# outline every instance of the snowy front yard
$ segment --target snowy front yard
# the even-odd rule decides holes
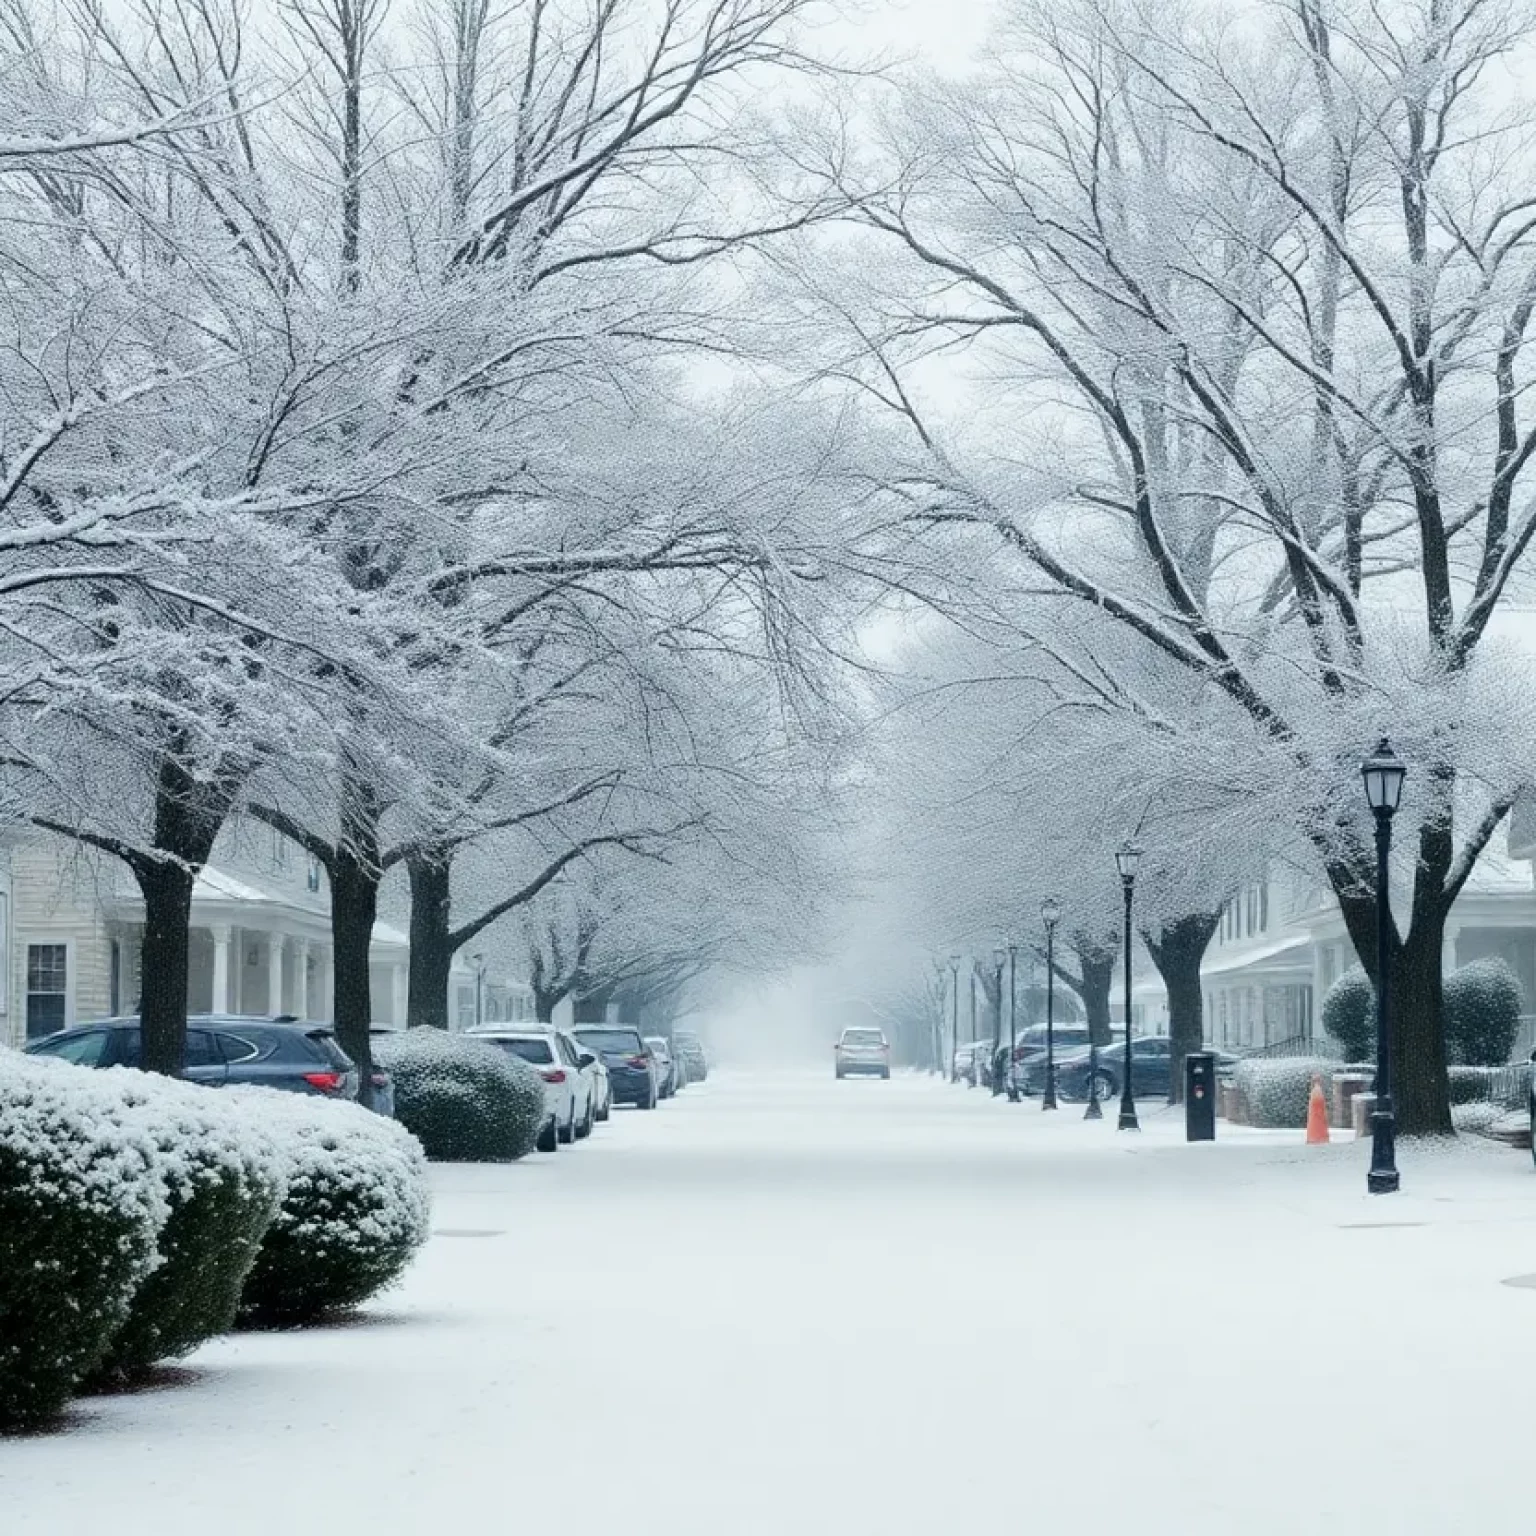
[[[1154,1111],[1141,1138],[922,1080],[835,1083],[816,1077],[719,1077],[655,1115],[624,1114],[582,1148],[507,1167],[436,1168],[435,1235],[405,1286],[344,1328],[238,1337],[201,1350],[175,1387],[79,1404],[68,1432],[0,1443],[3,1536],[341,1536],[427,1532],[631,1532],[638,1536],[914,1536],[953,1529],[1293,1533],[1371,1526],[1392,1536],[1441,1536],[1503,1523],[1523,1510],[1530,1413],[1524,1386],[1536,1373],[1536,1290],[1503,1283],[1536,1272],[1536,1175],[1527,1156],[1473,1145],[1434,1156],[1405,1146],[1401,1197],[1366,1197],[1364,1144],[1306,1150],[1295,1133],[1226,1132],[1215,1146],[1185,1146],[1178,1121]]]

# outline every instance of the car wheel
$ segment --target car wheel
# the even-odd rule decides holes
[[[558,1150],[559,1140],[556,1125],[552,1118],[541,1130],[536,1145],[540,1152],[552,1153]]]
[[[569,1145],[575,1140],[576,1128],[575,1108],[573,1099],[570,1116],[566,1126],[558,1131],[559,1140],[563,1143]]]
[[[1101,1071],[1094,1075],[1090,1086],[1093,1096],[1102,1103],[1118,1096],[1119,1092],[1118,1084],[1112,1074]]]
[[[835,1071],[835,1076],[837,1080],[843,1080],[846,1074],[843,1069],[837,1068]]]
[[[637,1108],[648,1111],[656,1110],[658,1102],[658,1095],[657,1091],[653,1086],[642,1100],[638,1101]]]
[[[611,1099],[603,1104],[603,1106],[597,1113],[597,1120],[601,1123],[609,1121],[611,1114]]]
[[[882,1080],[889,1080],[891,1075],[890,1069],[888,1067],[881,1070],[880,1076]]]
[[[593,1103],[589,1100],[587,1112],[581,1124],[577,1128],[576,1133],[577,1139],[586,1139],[591,1136],[595,1121],[595,1109]]]

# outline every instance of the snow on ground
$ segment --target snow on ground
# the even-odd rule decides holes
[[[1185,1146],[1177,1118],[1155,1110],[1134,1139],[1068,1108],[1053,1116],[924,1079],[834,1083],[830,1070],[814,1076],[720,1076],[650,1115],[619,1112],[591,1143],[507,1168],[437,1168],[436,1235],[406,1286],[351,1327],[224,1340],[193,1357],[191,1380],[174,1388],[84,1403],[68,1433],[0,1443],[0,1530],[7,1536],[385,1536],[466,1532],[720,1536],[912,1536],[949,1530],[1296,1534],[1369,1527],[1396,1536],[1444,1536],[1498,1524],[1524,1511],[1530,1411],[1525,1386],[1536,1374],[1536,1290],[1502,1283],[1536,1271],[1536,1175],[1527,1156],[1481,1146],[1402,1153],[1405,1193],[1375,1200],[1364,1193],[1365,1144],[1304,1149],[1299,1134],[1229,1131],[1217,1145]]]

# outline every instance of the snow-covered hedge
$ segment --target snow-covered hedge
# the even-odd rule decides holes
[[[1246,1102],[1250,1123],[1260,1127],[1300,1127],[1305,1126],[1313,1076],[1323,1074],[1325,1090],[1336,1064],[1320,1058],[1297,1057],[1241,1061],[1233,1071],[1233,1086]]]
[[[136,1071],[116,1070],[100,1075],[121,1093],[132,1122],[145,1130],[153,1141],[170,1213],[157,1243],[161,1262],[140,1287],[102,1368],[103,1377],[129,1378],[159,1361],[179,1357],[233,1326],[245,1282],[284,1195],[288,1167],[274,1139],[256,1125],[251,1110],[220,1093]]]
[[[417,1136],[432,1161],[508,1162],[532,1152],[546,1113],[543,1081],[532,1067],[489,1042],[424,1026],[379,1038],[375,1043],[376,1059],[392,1074],[395,1083],[397,1120]]]
[[[419,1142],[400,1125],[354,1105],[255,1088],[225,1090],[254,1114],[254,1123],[266,1129],[286,1161],[286,1192],[245,1285],[241,1311],[249,1320],[271,1325],[296,1325],[356,1306],[397,1281],[429,1233],[430,1204],[425,1161]]]
[[[1321,1019],[1325,1032],[1339,1043],[1347,1057],[1370,1058],[1375,1054],[1375,988],[1363,968],[1357,965],[1341,974],[1324,996]]]
[[[1507,963],[1501,959],[1491,958],[1470,962],[1447,977],[1444,984],[1445,1031],[1452,1060],[1468,1065],[1497,1067],[1506,1064],[1518,1033],[1523,997],[1519,981]]]
[[[0,1426],[15,1428],[44,1422],[58,1412],[79,1380],[100,1365],[140,1286],[158,1262],[157,1242],[168,1215],[155,1142],[142,1121],[129,1113],[120,1093],[96,1074],[61,1064],[34,1061],[0,1048]]]

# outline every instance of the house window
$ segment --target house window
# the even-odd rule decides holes
[[[27,967],[26,1031],[28,1040],[63,1030],[67,1022],[68,948],[63,944],[37,944],[27,946]]]
[[[1259,927],[1261,932],[1267,932],[1269,925],[1269,900],[1267,882],[1258,887]]]
[[[321,868],[319,860],[310,855],[307,862],[306,878],[307,889],[311,892],[318,892],[321,887]]]
[[[271,832],[272,840],[272,859],[275,869],[284,870],[288,867],[289,851],[289,843],[287,838],[274,827]]]
[[[121,1013],[122,969],[123,955],[121,941],[113,937],[109,944],[109,1012],[114,1018]]]
[[[9,894],[0,890],[0,1014],[6,1013],[8,1008],[10,969]]]

